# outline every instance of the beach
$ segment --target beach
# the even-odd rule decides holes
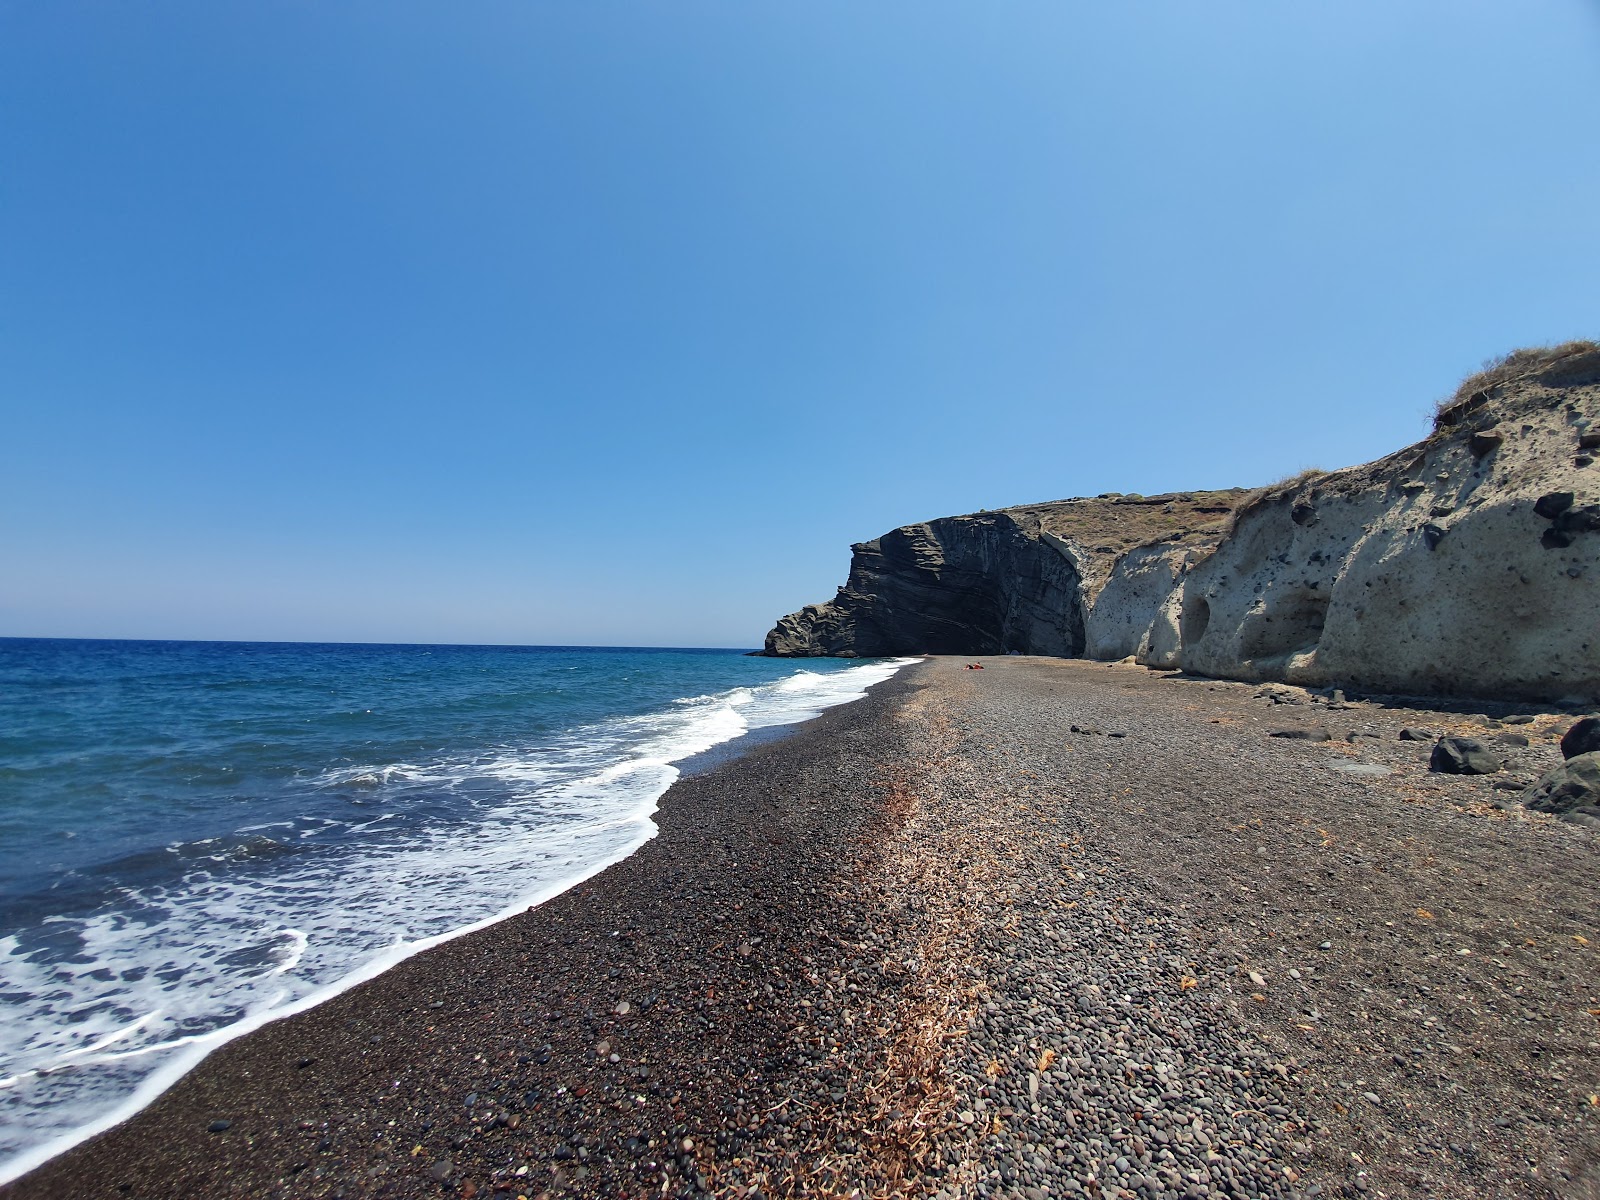
[[[228,1043],[137,1116],[0,1190],[5,1197],[851,1195],[1037,1196],[1600,1196],[1600,975],[1592,889],[1600,854],[1593,831],[1522,811],[1512,788],[1560,759],[1554,743],[1571,715],[1490,705],[1429,709],[1207,680],[1123,665],[1034,658],[935,659],[910,668],[786,736],[686,775],[661,798],[657,836],[624,860],[539,907],[420,954],[319,1006]],[[1403,726],[1500,736],[1507,769],[1492,776],[1441,776],[1427,771],[1429,743],[1398,739]]]

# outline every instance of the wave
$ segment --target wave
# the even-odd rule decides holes
[[[831,672],[801,670],[774,682],[684,698],[656,711],[570,728],[536,745],[490,747],[473,756],[342,766],[309,779],[310,792],[350,798],[349,819],[313,813],[125,858],[99,877],[116,882],[115,898],[86,915],[47,917],[0,939],[0,1181],[6,1182],[147,1105],[213,1048],[261,1025],[315,1005],[418,952],[503,919],[567,890],[629,854],[653,835],[655,803],[680,774],[675,764],[754,730],[797,722],[857,698],[911,660],[874,661]]]

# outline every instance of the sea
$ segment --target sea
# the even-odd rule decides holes
[[[0,1183],[144,1106],[217,1045],[275,1018],[304,1009],[417,952],[540,903],[631,853],[653,835],[656,802],[682,771],[856,698],[910,660],[777,660],[728,650],[0,639]]]

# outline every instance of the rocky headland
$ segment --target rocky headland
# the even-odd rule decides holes
[[[1264,489],[1105,496],[1002,509],[906,526],[854,547],[850,577],[834,599],[783,617],[766,638],[765,653],[776,656],[1021,653],[1137,662],[1217,677],[1412,695],[1496,697],[1587,704],[1600,698],[1600,391],[1600,343],[1581,342],[1513,353],[1465,383],[1438,413],[1428,438],[1375,462],[1332,472],[1309,472]]]

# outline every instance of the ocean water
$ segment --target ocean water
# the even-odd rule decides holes
[[[903,661],[774,660],[715,650],[187,643],[0,639],[0,1182],[142,1106],[222,1040],[318,1001],[421,949],[544,900],[631,852],[655,832],[649,817],[684,760],[752,732],[804,720],[889,676]]]

